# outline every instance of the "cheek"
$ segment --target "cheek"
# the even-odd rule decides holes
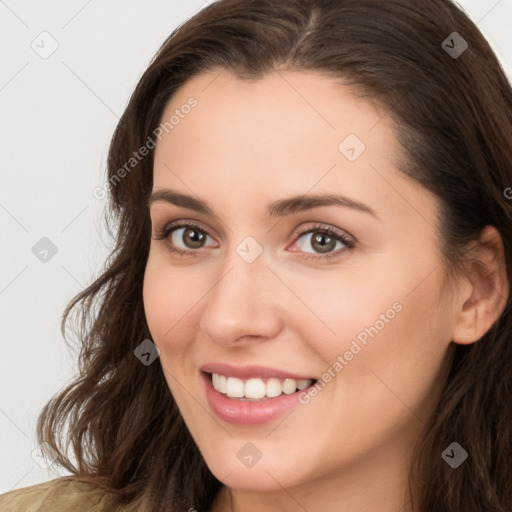
[[[187,272],[182,272],[178,269],[171,271],[170,265],[161,262],[150,254],[144,275],[143,292],[143,299],[146,318],[153,340],[160,350],[180,350],[180,340],[186,340],[186,336],[182,336],[190,322],[189,318],[193,315],[193,304],[197,302],[201,296],[197,290],[197,286],[190,286],[190,281],[184,277]]]
[[[188,357],[183,357],[189,346],[189,340],[193,339],[192,328],[198,322],[194,319],[193,306],[200,298],[195,286],[190,286],[190,281],[184,278],[185,273],[178,269],[174,269],[168,264],[150,256],[145,271],[143,286],[143,300],[146,319],[151,335],[152,340],[160,351],[160,363],[169,388],[180,410],[190,415],[190,404],[187,400],[187,394],[183,392],[184,375],[191,372]]]
[[[386,376],[386,381],[404,389],[413,382],[423,382],[426,388],[437,378],[450,341],[451,325],[450,312],[439,293],[441,285],[441,272],[439,268],[432,272],[435,267],[431,260],[420,261],[416,264],[397,258],[388,265],[366,266],[364,273],[353,269],[334,278],[332,274],[315,281],[315,287],[308,286],[305,280],[296,279],[294,288],[304,304],[297,304],[301,335],[323,360],[327,371],[342,355],[344,362],[337,365],[338,372],[344,372],[346,381],[356,385],[361,385],[362,371],[373,370]],[[376,380],[375,375],[370,372],[365,378]],[[305,310],[304,303],[309,306],[310,312]]]
[[[301,332],[299,336],[310,344],[326,363],[331,362],[346,350],[349,350],[352,340],[358,339],[363,347],[369,336],[367,330],[376,324],[377,331],[385,330],[400,314],[400,293],[401,283],[396,275],[392,285],[384,286],[381,280],[390,278],[383,273],[373,272],[371,267],[367,266],[363,269],[341,269],[339,273],[333,272],[326,272],[322,275],[311,278],[305,278],[298,275],[289,277],[288,282],[300,301],[292,298],[287,306],[286,313],[291,322],[299,324]]]
[[[368,410],[378,411],[383,418],[388,414],[390,422],[398,418],[409,419],[412,412],[425,419],[435,402],[439,388],[445,376],[447,357],[450,346],[450,318],[449,311],[439,294],[441,284],[439,271],[435,271],[416,288],[415,284],[421,281],[420,276],[402,280],[400,286],[394,285],[390,293],[376,293],[379,297],[386,296],[385,300],[374,301],[369,309],[372,314],[365,315],[364,323],[357,326],[344,341],[345,345],[354,341],[362,348],[344,371],[346,382],[356,389],[366,389],[365,402],[371,406]]]

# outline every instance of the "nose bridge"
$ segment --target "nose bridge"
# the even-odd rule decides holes
[[[210,335],[218,343],[229,344],[245,336],[269,338],[275,336],[279,325],[275,294],[271,292],[272,274],[267,267],[262,246],[253,237],[247,237],[240,243],[229,250],[229,254],[225,257],[212,289],[207,295],[206,304],[201,314],[200,327]]]

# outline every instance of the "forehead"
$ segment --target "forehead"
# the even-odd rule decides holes
[[[342,80],[311,72],[285,71],[275,71],[258,79],[242,80],[224,69],[201,74],[190,79],[176,92],[163,113],[162,123],[170,119],[175,112],[185,108],[191,96],[197,101],[197,105],[187,114],[180,117],[179,123],[172,127],[166,138],[167,145],[177,144],[192,135],[202,151],[221,146],[224,152],[229,151],[228,142],[232,146],[242,143],[245,158],[251,150],[258,155],[263,149],[284,155],[284,150],[290,149],[286,156],[292,159],[294,154],[310,153],[316,161],[321,158],[320,151],[327,151],[326,156],[340,154],[339,145],[348,135],[359,138],[362,144],[371,143],[374,149],[397,149],[393,132],[375,103],[356,97],[354,89],[344,85]],[[308,145],[300,147],[294,146],[301,139],[308,139]]]
[[[391,120],[377,104],[362,99],[341,80],[316,73],[292,71],[277,71],[256,80],[242,80],[226,70],[216,70],[193,77],[180,88],[168,104],[161,118],[163,124],[174,116],[172,126],[157,143],[154,170],[154,188],[170,187],[206,198],[213,204],[217,198],[219,208],[228,201],[242,206],[242,202],[267,197],[265,204],[285,195],[302,194],[309,192],[331,192],[342,193],[371,204],[374,209],[385,208],[398,215],[428,193],[425,189],[405,180],[396,170],[396,161],[401,153]],[[196,102],[193,108],[185,107],[192,99]]]

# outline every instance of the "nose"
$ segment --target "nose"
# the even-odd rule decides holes
[[[210,291],[206,296],[204,305],[199,324],[200,328],[217,344],[225,347],[245,345],[249,343],[261,342],[276,337],[281,327],[282,318],[280,304],[279,281],[266,265],[265,259],[262,255],[250,264],[245,261],[232,251],[232,255],[226,263]]]

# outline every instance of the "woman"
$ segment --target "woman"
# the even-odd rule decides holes
[[[512,91],[501,66],[477,27],[449,0],[287,0],[282,2],[221,0],[202,10],[170,35],[138,84],[114,134],[109,155],[108,188],[117,229],[117,245],[103,275],[69,304],[63,322],[74,307],[81,306],[81,373],[75,382],[46,405],[38,422],[39,439],[71,475],[1,496],[1,510],[82,510],[315,511],[364,510],[426,512],[511,510],[512,317],[509,286],[512,266]]]

